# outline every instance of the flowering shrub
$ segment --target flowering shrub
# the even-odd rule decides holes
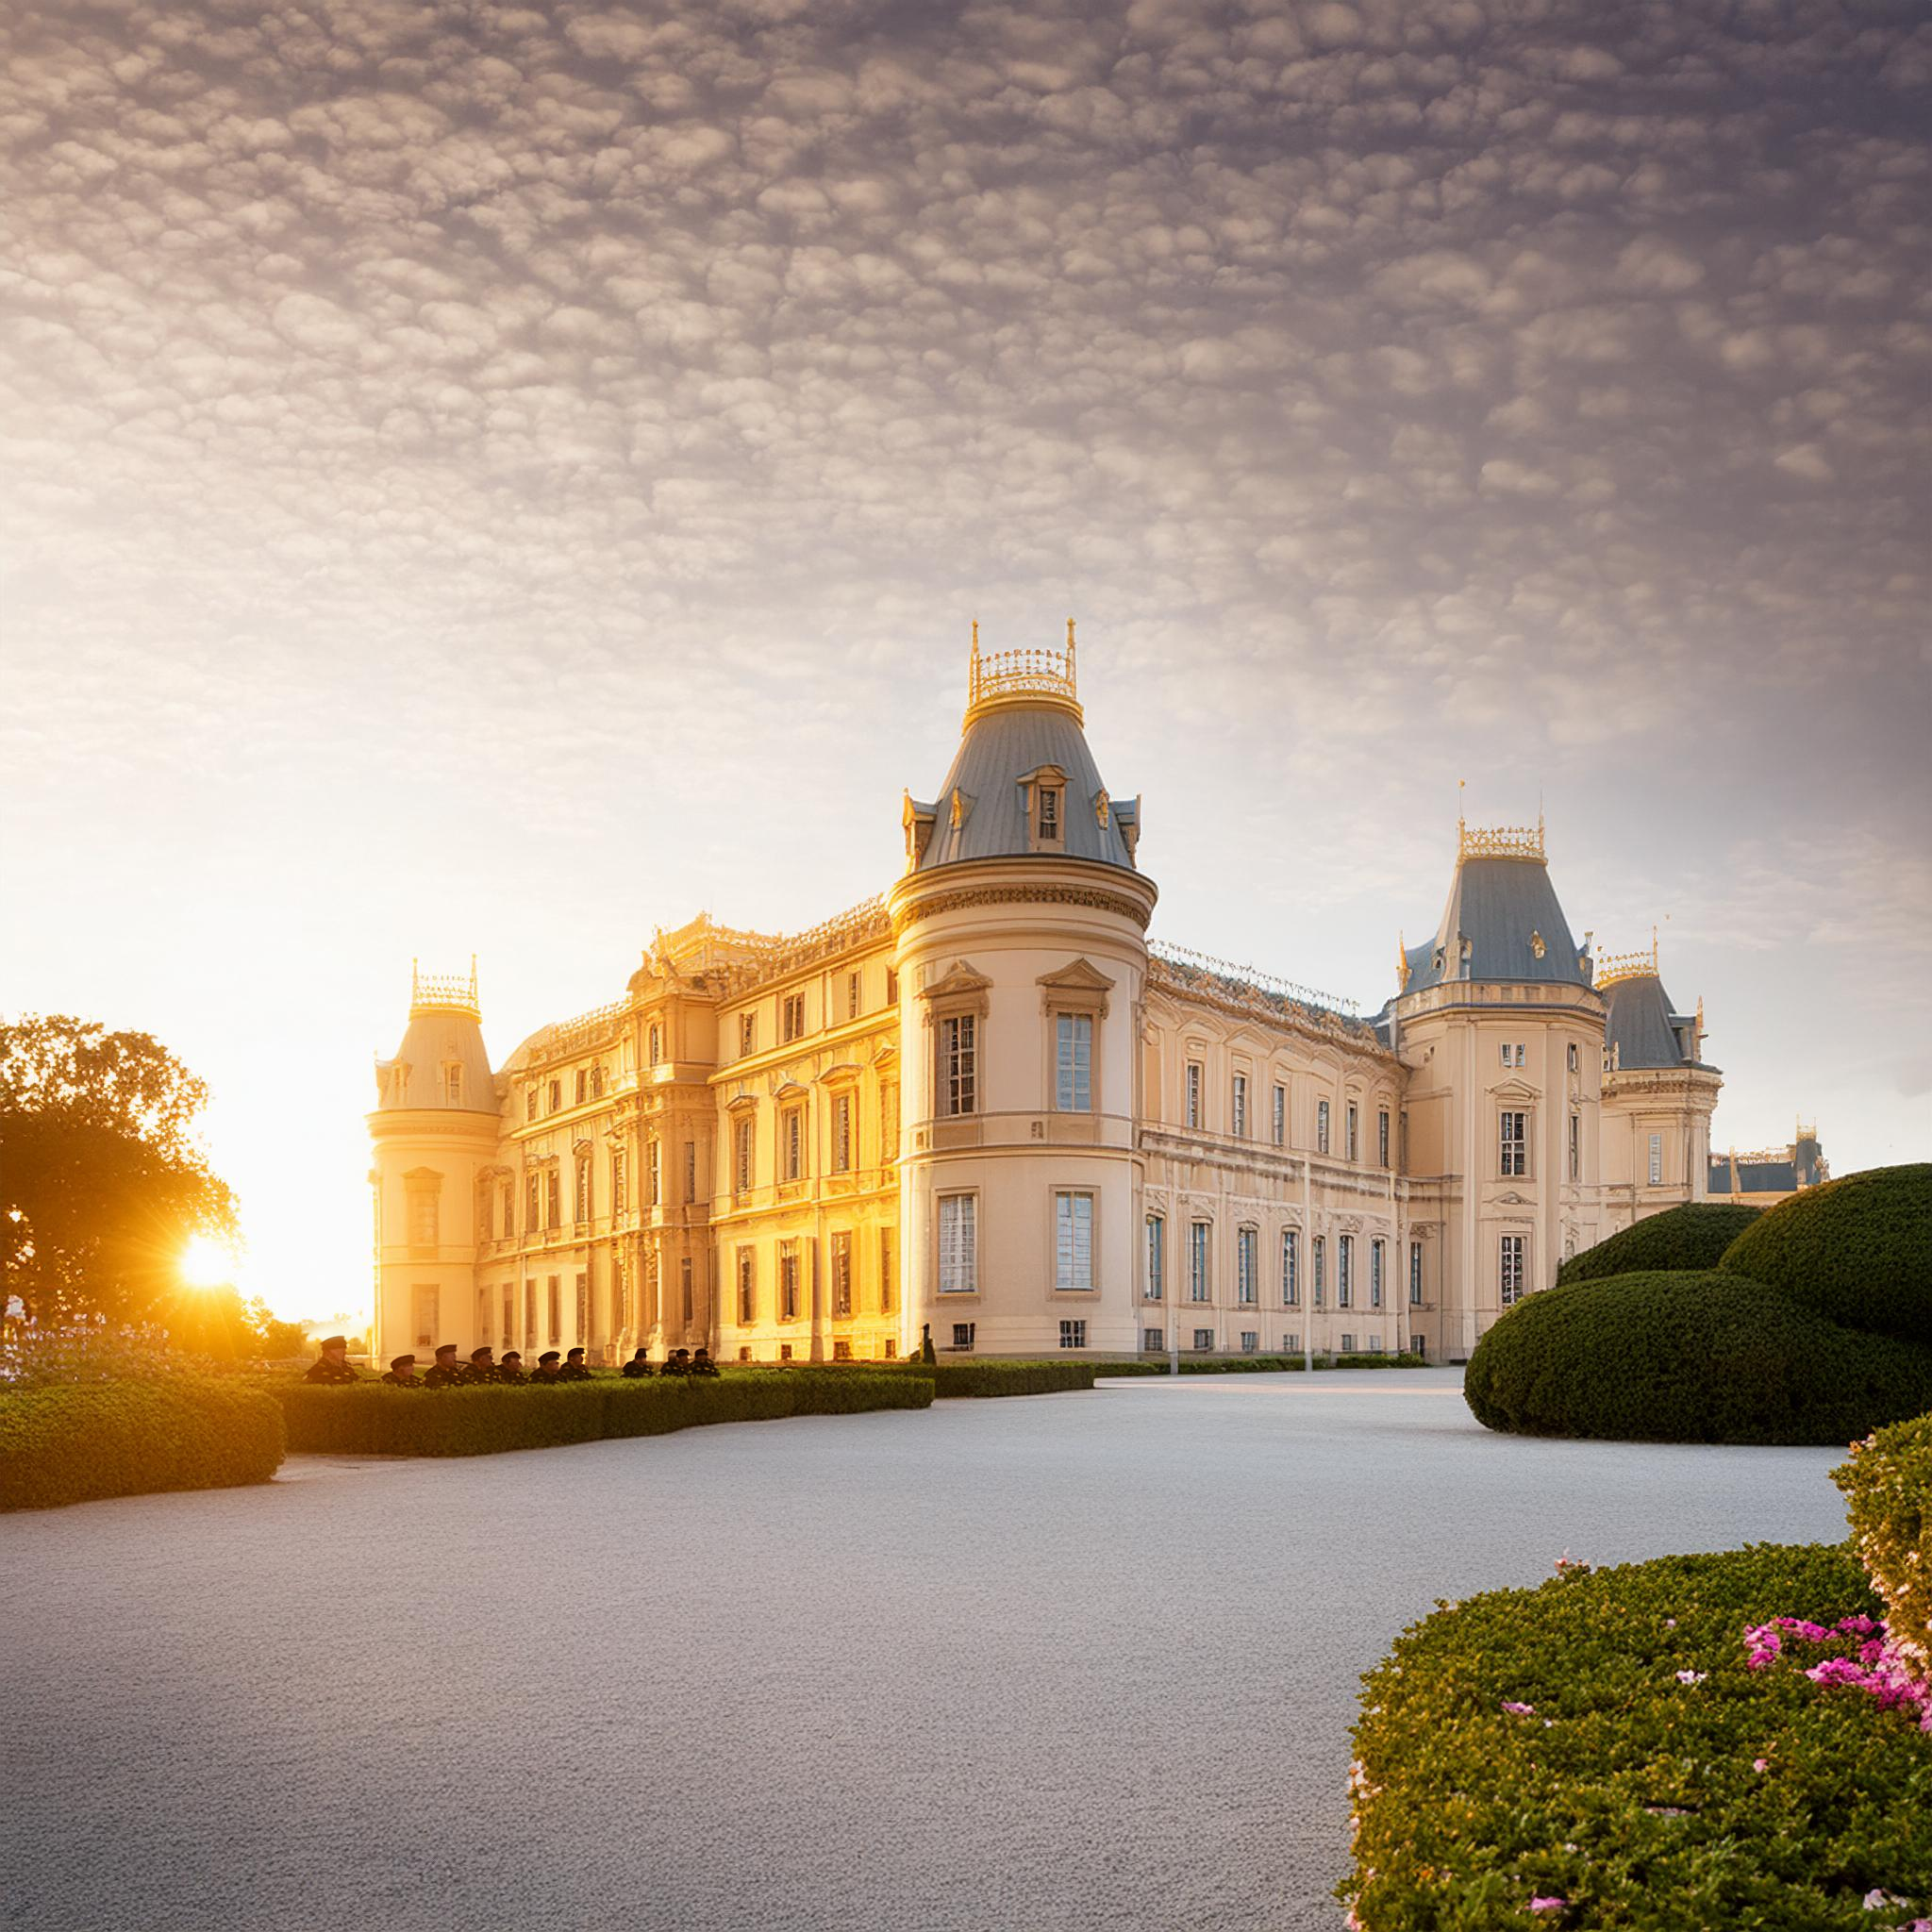
[[[1832,1474],[1847,1499],[1854,1543],[1879,1594],[1885,1601],[1891,1643],[1905,1663],[1921,1680],[1932,1679],[1932,1415],[1924,1415],[1880,1431],[1852,1447],[1851,1459]]]
[[[1764,1212],[1761,1208],[1726,1203],[1688,1203],[1642,1219],[1562,1262],[1557,1278],[1559,1284],[1647,1271],[1696,1271],[1715,1268],[1737,1237]]]
[[[1775,1288],[1823,1316],[1852,1328],[1932,1344],[1932,1163],[1866,1170],[1791,1196],[1741,1232],[1724,1256],[1721,1268]]]
[[[1745,1630],[1748,1669],[1760,1670],[1773,1666],[1783,1655],[1787,1636],[1813,1647],[1835,1645],[1838,1653],[1824,1657],[1804,1672],[1814,1684],[1853,1688],[1875,1698],[1879,1709],[1902,1709],[1918,1721],[1919,1728],[1932,1734],[1932,1686],[1914,1674],[1911,1663],[1890,1635],[1885,1623],[1861,1614],[1840,1619],[1829,1628],[1807,1620],[1780,1616]]]
[[[1530,1296],[1496,1322],[1478,1342],[1465,1373],[1465,1396],[1473,1412],[1487,1427],[1527,1434],[1654,1441],[1837,1444],[1932,1407],[1932,1348],[1839,1327],[1774,1289],[1724,1272],[1634,1274],[1575,1283]]]
[[[1597,1570],[1575,1563],[1537,1590],[1494,1591],[1440,1609],[1406,1633],[1366,1681],[1356,1745],[1354,1872],[1340,1889],[1365,1932],[1477,1932],[1535,1924],[1657,1932],[1750,1925],[1895,1932],[1932,1913],[1932,1740],[1903,1705],[1890,1708],[1839,1671],[1807,1674],[1835,1661],[1870,1674],[1882,1609],[1848,1547],[1760,1547]],[[1745,1631],[1778,1637],[1779,1654],[1753,1669],[1766,1643],[1740,1641]]]

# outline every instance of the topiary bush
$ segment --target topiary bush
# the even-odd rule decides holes
[[[1846,1326],[1932,1345],[1932,1163],[1867,1170],[1793,1195],[1738,1235],[1720,1262],[1724,1271],[1774,1287],[1824,1317]]]
[[[1724,1203],[1689,1203],[1645,1218],[1562,1262],[1557,1277],[1558,1284],[1631,1273],[1668,1270],[1700,1271],[1716,1268],[1726,1250],[1746,1226],[1762,1217],[1761,1208]]]
[[[172,1377],[142,1382],[51,1385],[0,1394],[0,1509],[49,1507],[93,1499],[268,1482],[285,1456],[282,1410],[266,1393],[234,1384]]]
[[[1922,1678],[1932,1679],[1932,1413],[1880,1430],[1862,1442],[1852,1443],[1852,1459],[1832,1473],[1848,1500],[1853,1542],[1885,1604],[1891,1641]]]
[[[1932,1407],[1932,1348],[1840,1328],[1772,1289],[1727,1273],[1641,1273],[1577,1283],[1532,1295],[1502,1317],[1478,1342],[1465,1370],[1465,1400],[1485,1427],[1519,1433],[1624,1440],[1792,1444],[1843,1443],[1878,1426]]]
[[[441,1457],[478,1455],[666,1433],[712,1424],[930,1406],[934,1394],[930,1375],[803,1369],[794,1372],[701,1378],[604,1379],[548,1387],[489,1386],[433,1391],[394,1389],[375,1383],[352,1387],[284,1385],[274,1391],[287,1419],[290,1448],[319,1453]]]
[[[1365,1681],[1357,1741],[1355,1869],[1340,1889],[1364,1932],[1499,1932],[1535,1925],[1662,1932],[1753,1926],[1823,1932],[1890,1932],[1932,1907],[1932,1742],[1904,1708],[1886,1709],[1858,1690],[1809,1681],[1799,1663],[1753,1670],[1744,1630],[1790,1615],[1828,1626],[1881,1610],[1845,1546],[1762,1546],[1719,1555],[1666,1557],[1446,1605],[1407,1631]]]

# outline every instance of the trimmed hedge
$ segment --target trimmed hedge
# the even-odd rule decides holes
[[[931,1378],[902,1374],[804,1369],[762,1375],[697,1378],[611,1379],[550,1387],[482,1387],[435,1391],[401,1390],[376,1384],[352,1388],[284,1386],[275,1391],[286,1416],[290,1448],[321,1453],[438,1457],[468,1456],[667,1433],[695,1425],[929,1406],[934,1397]]]
[[[1723,1203],[1687,1203],[1638,1222],[1562,1262],[1557,1277],[1557,1285],[1632,1273],[1665,1270],[1698,1271],[1715,1269],[1734,1241],[1764,1213],[1760,1208]]]
[[[1525,1434],[1649,1441],[1805,1444],[1840,1443],[1932,1407],[1932,1349],[1839,1328],[1770,1287],[1714,1272],[1635,1274],[1559,1287],[1528,1297],[1493,1324],[1477,1344],[1465,1371],[1464,1394],[1473,1412],[1486,1427]]]
[[[1112,1372],[1108,1364],[1095,1360],[977,1357],[941,1359],[929,1364],[912,1357],[897,1367],[896,1373],[932,1380],[938,1399],[1017,1396],[1092,1389],[1096,1375]]]
[[[1749,1671],[1743,1630],[1782,1614],[1824,1623],[1881,1610],[1848,1547],[1764,1545],[1720,1555],[1667,1557],[1446,1605],[1407,1631],[1367,1678],[1357,1726],[1355,1870],[1339,1889],[1366,1932],[1482,1932],[1536,1925],[1642,1932],[1748,1926],[1823,1932],[1887,1932],[1932,1906],[1932,1744],[1906,1712],[1882,1709],[1859,1691],[1812,1683],[1796,1665]],[[1865,1897],[1883,1891],[1890,1909],[1866,1910]]]
[[[1932,1679],[1932,1413],[1882,1429],[1862,1442],[1852,1443],[1852,1459],[1831,1474],[1848,1499],[1853,1542],[1886,1606],[1889,1633],[1895,1647],[1910,1658],[1918,1675]]]
[[[275,1401],[256,1390],[186,1376],[133,1382],[51,1385],[0,1394],[0,1510],[46,1507],[108,1497],[246,1485],[269,1481],[285,1456],[284,1420]]]
[[[1774,1286],[1829,1320],[1856,1328],[1932,1345],[1932,1163],[1866,1170],[1791,1196],[1738,1236],[1721,1260],[1723,1271]]]

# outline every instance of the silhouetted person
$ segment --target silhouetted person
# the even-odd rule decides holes
[[[384,1385],[419,1390],[424,1386],[423,1379],[414,1374],[415,1357],[411,1354],[404,1354],[391,1358],[389,1370],[380,1379]]]
[[[660,1373],[665,1375],[687,1376],[691,1374],[691,1361],[689,1349],[678,1348],[668,1355]]]
[[[491,1347],[486,1345],[472,1351],[467,1367],[461,1371],[464,1383],[472,1386],[495,1384],[500,1378]]]
[[[347,1338],[339,1335],[323,1340],[320,1343],[320,1357],[306,1373],[303,1378],[307,1383],[320,1385],[343,1385],[355,1383],[358,1378],[346,1360]]]
[[[457,1344],[441,1344],[436,1349],[434,1362],[422,1379],[425,1389],[443,1389],[460,1386],[470,1379],[469,1368],[458,1363]]]
[[[639,1347],[629,1361],[624,1364],[621,1371],[623,1376],[628,1378],[650,1377],[654,1372],[645,1348]]]
[[[689,1373],[695,1376],[717,1376],[719,1373],[718,1367],[708,1355],[708,1349],[700,1346],[691,1358]]]
[[[515,1386],[525,1386],[529,1378],[524,1370],[520,1351],[508,1350],[496,1366],[496,1381],[502,1384]]]
[[[539,1359],[539,1365],[530,1377],[531,1384],[556,1384],[561,1380],[558,1365],[560,1357],[558,1351],[552,1350],[543,1353]]]
[[[584,1360],[586,1351],[581,1347],[575,1347],[568,1351],[564,1363],[558,1374],[558,1379],[567,1382],[586,1382],[593,1379]]]

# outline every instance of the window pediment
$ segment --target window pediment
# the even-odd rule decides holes
[[[1521,1081],[1512,1079],[1499,1084],[1491,1090],[1492,1097],[1498,1100],[1529,1104],[1538,1101],[1541,1096],[1538,1090]]]
[[[402,1177],[406,1182],[417,1184],[440,1183],[444,1176],[441,1171],[426,1167],[419,1167],[405,1172]]]
[[[954,961],[945,974],[921,990],[920,996],[926,1004],[928,1020],[966,1012],[985,1014],[990,1010],[989,991],[993,981],[962,959]]]

